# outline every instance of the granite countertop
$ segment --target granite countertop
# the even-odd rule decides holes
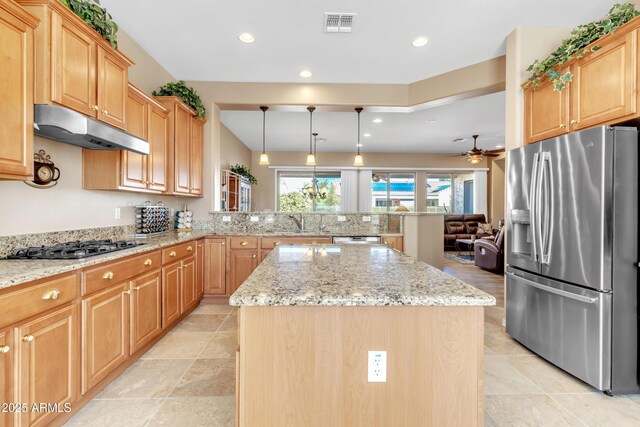
[[[212,237],[219,236],[223,237],[230,236],[254,236],[259,237],[282,236],[323,236],[353,235],[353,233],[348,234],[315,232],[297,232],[247,233],[229,232],[223,233],[206,230],[199,230],[188,233],[171,233],[164,235],[135,240],[146,244],[133,248],[77,260],[12,260],[0,259],[0,289],[6,288],[20,284],[91,266],[145,252],[208,236]],[[401,234],[383,234],[387,236],[401,236]]]
[[[382,245],[328,245],[319,247],[297,246],[278,247],[268,256],[230,298],[230,305],[239,306],[472,306],[495,305],[495,298],[427,264]]]

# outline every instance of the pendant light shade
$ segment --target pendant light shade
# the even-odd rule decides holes
[[[315,111],[315,107],[311,106],[310,106],[306,108],[310,113],[310,136],[309,153],[307,157],[306,164],[308,166],[315,166],[316,164],[315,154],[313,148],[313,112]]]
[[[355,110],[357,113],[357,133],[358,131],[357,138],[357,152],[354,159],[354,166],[359,167],[364,166],[363,156],[362,155],[360,149],[361,145],[360,140],[360,115],[363,109],[362,107],[356,107]]]
[[[262,152],[260,156],[259,165],[265,166],[269,165],[269,160],[268,156],[266,152],[266,139],[265,135],[266,127],[266,112],[269,108],[266,106],[261,106],[260,109],[262,110],[263,114],[263,148]]]

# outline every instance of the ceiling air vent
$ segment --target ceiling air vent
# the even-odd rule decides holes
[[[329,33],[350,33],[352,30],[353,21],[356,14],[354,13],[334,13],[324,12],[324,32]]]

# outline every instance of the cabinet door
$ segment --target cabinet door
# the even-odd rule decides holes
[[[179,318],[181,313],[180,296],[181,268],[181,262],[179,261],[163,268],[162,295],[162,324],[163,330],[169,326]]]
[[[127,118],[127,132],[144,140],[148,140],[149,120],[149,105],[147,101],[131,89],[128,91],[126,112]],[[122,186],[132,188],[143,189],[147,189],[147,160],[148,156],[143,155],[127,150],[121,151],[122,161],[121,169],[122,171]]]
[[[194,117],[191,121],[191,155],[190,178],[191,178],[190,189],[191,194],[199,195],[203,195],[203,173],[204,151],[204,121]]]
[[[83,384],[83,393],[85,393],[125,361],[129,354],[129,283],[127,282],[109,288],[83,300],[83,359],[84,363]]]
[[[51,92],[53,101],[91,117],[96,117],[98,106],[96,102],[97,57],[97,47],[91,36],[60,17],[57,13],[52,12],[52,60]]]
[[[98,74],[97,97],[99,108],[97,118],[102,121],[111,125],[125,130],[127,129],[126,116],[128,85],[128,66],[106,50],[100,47],[98,49]]]
[[[132,303],[131,326],[131,354],[136,352],[155,337],[162,331],[162,281],[161,272],[158,270],[138,278],[132,281],[132,295],[131,299]]]
[[[42,403],[57,404],[62,407],[75,401],[78,393],[80,373],[79,322],[78,305],[73,305],[41,317],[14,329],[18,345],[17,388],[19,402],[30,405]],[[21,413],[19,425],[24,426],[47,426],[59,413],[43,411]]]
[[[260,263],[270,254],[273,249],[261,249],[260,252],[260,256],[259,261]]]
[[[258,249],[231,249],[230,272],[230,284],[229,295],[233,294],[238,288],[255,269],[258,264]]]
[[[168,190],[167,172],[168,164],[168,148],[169,135],[168,131],[169,127],[168,119],[166,111],[150,105],[149,112],[149,126],[148,141],[150,145],[150,154],[148,157],[148,171],[149,189],[164,192]]]
[[[2,65],[0,76],[0,139],[0,178],[23,180],[33,175],[33,101],[34,79],[33,74],[34,60],[33,29],[3,9],[0,9],[0,54]]]
[[[15,350],[11,332],[10,330],[0,330],[0,403],[17,403],[13,395],[13,361],[15,354]],[[9,411],[0,411],[0,427],[8,427],[13,426],[13,414]]]
[[[174,141],[174,192],[186,194],[190,194],[190,178],[191,158],[190,147],[191,143],[190,139],[191,127],[191,113],[183,108],[175,106]]]
[[[403,251],[403,241],[402,237],[383,237],[382,239],[382,243],[388,246],[389,248],[397,250],[401,252]]]
[[[637,112],[636,92],[637,88],[637,29],[624,36],[607,44],[599,50],[590,54],[572,66],[573,77],[572,92],[571,130],[576,130],[601,124],[609,124],[626,116]]]
[[[204,262],[205,258],[204,247],[204,239],[201,239],[196,242],[196,299],[201,298],[204,293]]]
[[[205,241],[204,282],[204,292],[208,295],[224,295],[226,292],[226,243],[225,239],[215,239],[207,238]]]
[[[537,89],[530,88],[525,91],[525,143],[532,143],[561,135],[567,132],[568,128],[569,100],[569,95],[571,88],[571,84],[569,84],[560,92],[555,91],[552,83],[547,81],[540,84]],[[564,74],[568,69],[562,71]]]
[[[182,296],[181,313],[185,312],[195,304],[197,300],[196,281],[196,257],[191,257],[184,260],[182,264],[182,284],[181,282]]]

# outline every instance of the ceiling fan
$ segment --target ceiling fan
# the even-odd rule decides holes
[[[477,139],[480,135],[472,135],[473,141],[473,148],[460,154],[460,156],[467,157],[468,161],[472,164],[477,164],[485,157],[497,157],[506,150],[504,148],[493,150],[486,150],[477,148]]]

